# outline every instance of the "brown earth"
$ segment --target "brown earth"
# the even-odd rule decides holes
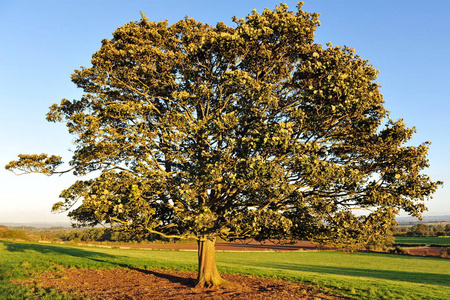
[[[216,251],[291,251],[314,250],[325,250],[331,248],[324,247],[320,247],[308,241],[301,241],[291,244],[281,244],[268,241],[263,243],[252,240],[246,240],[248,241],[228,242],[216,242]],[[197,251],[197,243],[168,243],[166,244],[157,243],[153,244],[116,244],[115,246],[122,248],[133,248],[148,249],[159,250],[163,249],[168,250],[188,250]]]
[[[288,281],[270,279],[248,276],[224,274],[224,278],[239,285],[232,288],[201,289],[195,287],[196,272],[164,270],[155,271],[139,269],[98,269],[90,270],[69,268],[56,273],[52,272],[40,274],[39,278],[21,282],[21,284],[25,284],[39,288],[51,288],[63,292],[69,292],[78,298],[114,300],[119,299],[228,299],[320,299],[350,299],[343,296],[333,295],[331,291],[316,287],[304,285]]]
[[[411,255],[422,256],[432,256],[437,257],[450,258],[450,257],[447,253],[446,249],[437,247],[417,247],[419,248],[414,247],[408,248],[410,247],[406,247],[402,248],[409,254]],[[444,251],[441,250],[444,249]]]

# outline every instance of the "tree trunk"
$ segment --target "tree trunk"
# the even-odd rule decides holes
[[[201,237],[198,241],[198,270],[197,287],[205,287],[209,288],[227,284],[228,282],[221,277],[218,271],[216,266],[215,251],[215,238],[212,240],[205,237]]]

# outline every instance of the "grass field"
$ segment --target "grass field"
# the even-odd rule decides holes
[[[216,257],[220,272],[237,273],[293,280],[335,289],[339,293],[348,295],[356,299],[447,299],[450,294],[450,259],[404,256],[374,253],[306,252],[218,252]],[[0,241],[0,299],[35,299],[37,294],[39,299],[71,299],[69,295],[61,295],[54,291],[13,285],[9,280],[27,278],[40,271],[59,270],[61,266],[77,268],[105,268],[132,267],[150,269],[161,269],[196,270],[197,253],[192,251],[165,251],[130,249],[117,249],[73,246],[56,244],[45,244],[5,241]]]
[[[450,236],[437,237],[435,236],[423,237],[419,237],[399,236],[395,236],[395,239],[396,243],[403,243],[408,244],[406,243],[417,244],[425,244],[428,246],[432,244],[438,244],[449,245],[450,247]]]

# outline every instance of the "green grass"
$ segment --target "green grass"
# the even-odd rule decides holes
[[[338,293],[345,294],[357,299],[447,299],[450,294],[450,259],[405,256],[373,253],[306,252],[218,252],[216,257],[220,272],[237,273],[299,281],[333,289]],[[0,241],[0,299],[35,299],[37,294],[39,299],[71,299],[69,295],[60,295],[50,290],[42,290],[34,286],[31,291],[23,286],[18,287],[9,282],[13,278],[18,279],[32,277],[35,271],[59,270],[60,266],[80,268],[101,268],[132,267],[146,269],[172,269],[196,271],[197,253],[190,251],[162,251],[131,249],[114,249],[95,247],[85,247],[54,244],[44,244],[4,241]]]
[[[450,236],[437,237],[435,236],[423,237],[419,237],[399,236],[395,236],[395,242],[397,243],[401,243],[408,244],[406,243],[417,244],[425,244],[429,246],[429,245],[434,244],[444,244],[450,245]]]

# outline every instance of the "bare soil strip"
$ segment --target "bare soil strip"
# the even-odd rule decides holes
[[[247,241],[225,242],[217,242],[215,246],[216,251],[264,251],[292,251],[315,250],[321,250],[332,249],[328,247],[321,247],[308,241],[298,241],[292,244],[285,244],[275,243],[268,241],[262,243],[252,240]],[[198,247],[197,243],[171,243],[163,244],[165,243],[143,244],[133,244],[130,243],[121,245],[121,244],[115,245],[121,248],[136,248],[143,249],[166,250],[188,250],[197,251]],[[93,244],[94,246],[99,245]]]

